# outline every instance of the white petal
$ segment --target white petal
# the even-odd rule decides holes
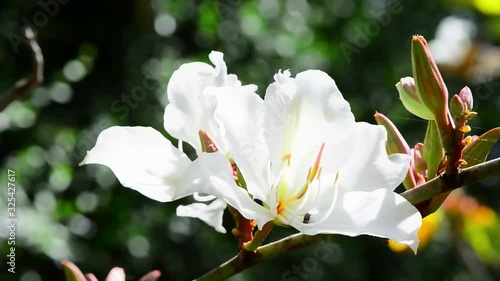
[[[193,163],[186,172],[182,185],[191,188],[191,192],[200,192],[216,196],[225,201],[240,212],[245,218],[255,220],[260,229],[267,222],[273,219],[268,210],[253,201],[246,190],[236,185],[232,175],[232,170],[225,156],[220,153],[202,153]]]
[[[218,94],[215,103],[214,119],[218,126],[222,135],[227,142],[227,149],[233,159],[237,165],[245,180],[249,193],[260,200],[264,200],[269,184],[268,180],[269,162],[268,150],[267,145],[262,134],[263,114],[264,105],[262,100],[257,94],[242,87],[227,87],[223,88],[213,88]]]
[[[86,156],[80,165],[89,164],[100,164],[108,166],[120,181],[122,185],[136,190],[150,198],[162,202],[171,201],[186,195],[178,189],[181,177],[191,162],[186,155],[182,153],[171,144],[162,134],[150,127],[111,127],[101,132],[98,138],[95,147],[88,151]]]
[[[227,206],[226,202],[219,199],[217,199],[209,204],[199,203],[194,203],[184,206],[178,206],[176,212],[178,216],[198,218],[214,228],[221,233],[226,233],[226,231],[222,224],[224,211]]]
[[[410,159],[408,155],[402,154],[392,154],[388,156],[385,148],[387,137],[387,131],[381,126],[361,122],[356,124],[354,132],[349,136],[347,140],[334,147],[332,152],[328,151],[328,155],[325,155],[324,168],[325,175],[329,173],[329,169],[340,167],[339,184],[341,189],[368,191],[384,188],[393,191],[404,179],[407,173]]]
[[[270,137],[266,139],[269,144],[273,166],[273,177],[277,176],[281,167],[280,163],[284,155],[291,154],[291,165],[300,164],[300,159],[315,146],[320,146],[322,142],[337,142],[349,134],[350,130],[355,124],[354,117],[350,110],[349,104],[345,101],[332,78],[322,71],[314,70],[308,70],[297,75],[295,79],[288,77],[290,72],[278,73],[275,77],[276,82],[268,87],[265,98],[265,106],[264,129]],[[301,171],[300,178],[305,178],[307,171]]]
[[[209,55],[209,57],[210,61],[214,64],[215,68],[214,77],[215,75],[215,85],[218,86],[222,86],[226,85],[227,69],[227,67],[224,61],[223,57],[223,53],[215,51],[212,51]]]
[[[164,119],[164,126],[167,132],[172,136],[188,143],[194,147],[198,152],[201,151],[201,146],[198,133],[199,130],[208,126],[207,113],[199,99],[205,88],[216,85],[216,78],[214,68],[207,64],[198,62],[183,64],[179,69],[174,72],[168,84],[167,91],[169,102],[165,110]]]
[[[418,240],[417,233],[421,225],[422,219],[418,210],[402,197],[390,190],[384,189],[379,189],[369,192],[358,191],[350,192],[339,191],[340,194],[334,209],[329,218],[321,223],[315,224],[315,219],[312,215],[308,224],[302,223],[297,221],[292,225],[303,233],[310,235],[321,233],[344,234],[342,235],[355,236],[365,234],[380,237],[389,238],[397,242],[410,246],[416,254],[418,246]]]
[[[167,91],[169,102],[165,110],[164,119],[164,126],[167,132],[172,136],[180,140],[188,142],[199,154],[201,151],[201,145],[198,134],[199,130],[205,130],[218,146],[223,146],[212,117],[213,109],[207,107],[203,102],[204,91],[210,87],[242,86],[236,75],[228,75],[226,65],[223,59],[223,53],[212,51],[209,57],[215,68],[205,63],[196,62],[184,64],[177,70],[173,74],[168,84]],[[255,88],[254,84],[245,87]]]

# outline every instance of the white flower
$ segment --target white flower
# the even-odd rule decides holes
[[[149,198],[162,202],[169,202],[193,194],[198,203],[178,207],[177,215],[198,218],[215,228],[219,232],[225,233],[222,223],[223,210],[227,207],[225,202],[212,196],[203,196],[181,184],[181,179],[192,162],[184,153],[173,146],[161,133],[150,127],[117,127],[106,128],[99,136],[95,147],[89,151],[81,164],[100,164],[108,166],[114,173],[122,185],[136,190]],[[212,138],[217,146],[223,148],[225,144],[220,135],[210,114],[213,110],[210,103],[212,98],[208,96],[204,98],[206,89],[230,86],[256,90],[254,85],[242,87],[235,75],[228,75],[226,66],[221,52],[212,52],[209,57],[215,68],[205,63],[198,62],[186,63],[173,73],[168,85],[167,92],[169,103],[165,109],[164,120],[164,127],[169,134],[181,141],[185,141],[192,145],[199,155],[202,151],[202,145],[200,141],[199,132],[204,131]]]
[[[218,88],[214,104],[214,120],[227,143],[227,149],[244,178],[246,188],[239,187],[235,182],[225,155],[218,153],[202,154],[189,168],[183,181],[192,184],[191,188],[222,198],[248,219],[255,220],[260,229],[270,220],[279,225],[289,225],[306,234],[333,233],[355,236],[363,234],[389,238],[400,243],[407,244],[416,252],[418,244],[417,232],[421,225],[421,217],[418,210],[393,190],[403,181],[408,169],[409,156],[401,154],[387,155],[385,147],[386,132],[383,127],[355,121],[348,103],[344,100],[335,83],[326,73],[315,70],[310,70],[298,74],[294,80],[288,71],[275,75],[275,82],[268,87],[264,101],[254,93],[238,88]]]

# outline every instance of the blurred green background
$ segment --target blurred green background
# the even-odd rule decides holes
[[[500,2],[495,0],[392,1],[376,0],[335,1],[275,0],[246,1],[238,0],[205,1],[141,0],[105,1],[51,0],[30,1],[10,0],[0,2],[0,93],[6,96],[17,80],[32,72],[31,53],[21,38],[23,25],[31,24],[36,32],[45,60],[45,82],[26,97],[13,103],[0,114],[0,152],[2,171],[0,240],[2,260],[0,280],[64,280],[60,262],[67,259],[103,280],[112,266],[124,267],[129,280],[137,280],[148,271],[159,269],[162,273],[161,280],[190,280],[213,268],[237,253],[237,242],[229,232],[221,235],[197,219],[175,217],[176,206],[189,200],[161,204],[121,186],[108,168],[96,165],[77,167],[103,129],[113,125],[151,126],[163,132],[163,113],[167,100],[165,91],[170,75],[183,63],[190,61],[207,61],[210,50],[222,50],[230,73],[236,74],[244,84],[258,84],[261,96],[279,69],[289,69],[293,74],[311,68],[323,70],[332,75],[358,120],[374,123],[373,116],[375,110],[385,114],[395,122],[411,145],[423,140],[426,123],[406,112],[400,102],[394,85],[402,77],[411,75],[410,42],[412,34],[420,34],[433,41],[437,57],[451,95],[467,84],[474,94],[474,109],[480,114],[471,124],[475,135],[500,125]],[[500,181],[498,177],[465,189],[470,196],[454,211],[442,212],[435,234],[418,255],[392,252],[381,239],[337,237],[328,242],[329,255],[325,260],[315,257],[316,246],[300,250],[234,276],[232,280],[500,280],[500,222],[496,215],[500,210]],[[9,273],[4,262],[8,253],[6,221],[7,169],[16,171],[16,204],[19,221],[16,236],[16,274]],[[292,229],[279,228],[271,234],[269,241],[294,233]],[[230,214],[225,215],[225,227],[229,230],[234,226]],[[500,157],[498,144],[489,157]],[[446,17],[449,22],[438,31],[438,26]],[[294,274],[294,268],[299,268],[302,274]]]

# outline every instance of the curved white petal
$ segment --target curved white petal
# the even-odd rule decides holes
[[[207,126],[206,112],[200,100],[202,93],[205,88],[216,84],[216,77],[214,68],[207,64],[198,62],[183,64],[179,69],[174,72],[167,86],[167,93],[169,101],[164,114],[164,126],[166,130],[171,136],[184,141],[192,145],[197,151],[201,151],[201,145],[199,140],[198,131],[202,128]]]
[[[258,199],[263,200],[268,191],[269,184],[268,180],[269,162],[268,148],[263,136],[262,131],[264,108],[263,100],[255,93],[243,87],[224,87],[226,88],[211,89],[218,92],[217,97],[214,102],[214,118],[219,128],[222,135],[226,140],[228,145],[228,151],[238,167],[245,180],[249,193]]]
[[[269,145],[273,167],[272,173],[273,177],[277,176],[281,167],[280,163],[285,156],[291,155],[291,165],[300,164],[302,157],[314,146],[319,146],[324,142],[334,143],[340,141],[349,133],[355,122],[348,103],[342,96],[333,79],[323,72],[318,70],[309,70],[297,74],[296,78],[291,78],[289,72],[279,73],[275,75],[276,82],[271,84],[267,89],[265,99],[265,106],[264,129],[270,137],[266,139]],[[302,178],[306,176],[307,171],[301,171],[297,177]],[[300,161],[293,161],[295,159]]]
[[[334,169],[333,172],[339,171],[339,185],[341,189],[368,191],[384,188],[393,191],[404,179],[408,171],[410,159],[408,155],[402,154],[395,154],[387,155],[386,148],[387,132],[383,126],[369,124],[362,122],[358,122],[354,127],[353,133],[345,140],[332,148],[333,152],[329,150],[324,160],[324,173],[328,174],[330,169]]]
[[[176,215],[184,217],[190,217],[197,218],[203,221],[210,226],[214,227],[216,231],[222,233],[226,233],[226,231],[222,224],[224,211],[227,206],[226,202],[219,199],[215,199],[210,204],[200,203],[194,203],[184,206],[178,206],[176,210]]]
[[[220,153],[202,153],[193,163],[186,172],[182,182],[183,186],[190,188],[192,192],[200,192],[216,196],[225,201],[240,212],[245,218],[255,220],[260,229],[264,224],[273,219],[268,210],[267,210],[252,200],[246,190],[236,185],[232,174],[232,170],[225,156]]]
[[[186,155],[181,152],[176,148],[160,133],[154,129],[149,127],[121,127],[115,126],[105,130],[99,135],[95,146],[89,151],[80,165],[89,164],[101,164],[109,167],[120,181],[122,185],[136,190],[150,198],[162,202],[171,201],[186,195],[178,190],[181,177],[191,162]]]
[[[339,191],[339,197],[331,214],[325,221],[316,224],[314,215],[309,219],[309,223],[296,222],[292,225],[303,233],[310,235],[321,233],[341,234],[351,236],[356,236],[364,234],[380,237],[389,238],[397,242],[408,245],[416,253],[418,246],[418,240],[417,233],[421,225],[422,218],[418,210],[402,197],[390,190],[381,188],[370,192],[362,191],[355,191],[349,192]]]
[[[197,152],[201,153],[201,145],[198,133],[201,129],[205,130],[214,141],[219,145],[220,140],[211,115],[213,112],[202,102],[205,89],[212,87],[241,86],[241,83],[235,75],[228,75],[226,65],[223,59],[223,53],[212,51],[209,57],[215,68],[205,63],[197,62],[183,64],[179,69],[174,72],[168,84],[167,91],[169,102],[165,110],[164,117],[164,127],[169,134],[177,139],[185,141],[194,147]]]

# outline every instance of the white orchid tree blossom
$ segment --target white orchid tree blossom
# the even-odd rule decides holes
[[[175,148],[161,133],[150,127],[115,127],[107,128],[99,135],[95,147],[89,151],[81,164],[101,164],[109,167],[124,186],[134,189],[152,199],[162,202],[169,202],[187,196],[192,195],[197,202],[186,206],[179,206],[176,213],[180,216],[193,217],[198,218],[215,228],[219,232],[227,232],[222,225],[222,218],[226,203],[222,200],[210,195],[202,196],[194,189],[187,189],[181,185],[181,179],[192,162],[182,150]],[[167,91],[169,102],[165,110],[164,119],[164,127],[169,134],[178,139],[180,144],[185,141],[193,147],[198,155],[203,151],[198,132],[203,131],[213,139],[217,147],[224,149],[226,143],[221,137],[210,114],[214,112],[207,103],[210,99],[203,98],[206,89],[232,86],[255,91],[256,87],[252,85],[242,86],[235,75],[228,75],[222,52],[210,52],[209,58],[215,67],[205,63],[197,62],[183,64],[173,74],[168,84]]]
[[[183,180],[192,188],[222,198],[248,219],[254,220],[261,230],[266,223],[272,222],[279,225],[292,226],[301,232],[310,235],[328,233],[355,236],[363,234],[387,238],[409,246],[416,252],[418,244],[417,232],[421,225],[422,218],[417,209],[393,191],[404,180],[409,164],[409,156],[401,154],[387,155],[385,147],[387,136],[384,127],[355,121],[349,105],[343,98],[334,81],[325,73],[314,69],[297,74],[296,78],[291,78],[288,71],[275,75],[275,82],[268,87],[264,101],[255,94],[238,88],[218,89],[214,104],[214,119],[223,137],[227,140],[228,150],[246,182],[246,189],[236,185],[225,155],[218,153],[202,154],[189,168]]]

